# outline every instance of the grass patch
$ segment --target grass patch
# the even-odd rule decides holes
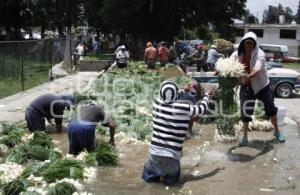
[[[283,67],[288,69],[299,70],[300,70],[300,63],[283,63]]]
[[[0,99],[17,93],[22,91],[22,83],[20,78],[16,78],[8,77],[6,78],[1,78],[0,83]],[[26,90],[39,85],[48,81],[48,70],[43,70],[45,71],[36,72],[26,76],[25,79],[24,87],[25,89]]]
[[[21,60],[14,56],[10,55],[0,55],[0,98],[3,98],[17,93],[22,91],[22,64]],[[46,60],[40,61],[24,58],[23,62],[24,82],[24,88],[25,90],[46,82],[48,79],[48,72],[51,67],[51,63],[44,61]]]
[[[113,58],[114,56],[115,55],[101,54],[88,54],[86,57],[85,55],[83,59],[86,60],[90,61],[97,60],[109,60]]]

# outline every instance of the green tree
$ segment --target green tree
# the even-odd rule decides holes
[[[293,12],[290,7],[285,7],[284,15],[286,20],[286,23],[290,23],[295,19],[295,15],[294,17]]]
[[[5,0],[0,2],[0,16],[3,20],[0,21],[0,27],[4,27],[8,33],[6,34],[8,35],[7,39],[12,40],[21,39],[20,29],[23,28],[27,30],[33,27],[41,27],[41,32],[42,38],[44,38],[44,34],[47,29],[51,29],[53,30],[57,28],[60,35],[63,35],[63,31],[64,27],[69,26],[75,26],[82,25],[85,20],[85,12],[82,0],[17,0]]]
[[[263,22],[266,23],[271,24],[275,24],[279,23],[279,16],[281,15],[285,16],[285,19],[286,23],[290,23],[294,18],[292,11],[290,7],[285,7],[284,9],[280,3],[279,3],[277,7],[269,5],[268,10],[266,10],[264,11]]]
[[[171,0],[133,0],[129,1],[125,0],[102,0],[96,4],[94,0],[87,0],[86,5],[90,6],[86,8],[89,21],[96,21],[93,19],[96,15],[100,21],[96,24],[97,27],[102,25],[107,29],[111,31],[112,30],[121,35],[128,34],[140,37],[145,40],[151,40],[155,39],[162,40],[170,40],[182,30],[182,28],[189,29],[194,29],[196,27],[210,23],[216,27],[215,29],[225,36],[231,36],[233,35],[227,32],[231,27],[233,17],[239,17],[244,14],[245,0],[228,0],[230,1],[212,0],[206,2],[194,0]],[[99,10],[96,12],[90,13],[91,10]],[[96,5],[92,7],[91,5]]]
[[[300,23],[300,0],[299,2],[297,12],[295,16],[296,21],[299,25]]]
[[[245,23],[251,23],[249,24],[253,23],[251,24],[258,23],[258,18],[253,15],[248,8],[247,10],[246,8],[245,19]]]
[[[22,24],[22,18],[21,14],[23,13],[22,7],[23,9],[25,7],[23,1],[15,0],[8,0],[6,1],[1,1],[0,4],[0,16],[1,18],[0,22],[0,26],[4,27],[7,33],[7,35],[6,39],[21,39],[21,31],[20,31]]]
[[[268,8],[268,10],[265,10],[264,13],[263,19],[263,23],[271,24],[275,24],[278,23],[278,16],[279,18],[277,7],[269,5]]]

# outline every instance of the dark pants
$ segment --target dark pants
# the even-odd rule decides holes
[[[151,69],[155,69],[155,66],[156,60],[153,60],[151,59],[146,61],[147,67],[147,68]]]
[[[167,61],[161,60],[160,62],[160,66],[162,67],[166,67],[165,66],[167,63]]]
[[[145,163],[142,178],[147,182],[160,182],[161,176],[162,178],[164,183],[168,185],[174,184],[179,181],[180,173],[180,161],[172,158],[168,157],[153,155],[149,154],[148,161]]]
[[[208,67],[206,63],[200,62],[195,63],[197,64],[197,72],[200,72],[201,71],[201,67],[205,73],[206,72],[208,71]]]
[[[95,147],[95,130],[96,126],[94,125],[90,125],[82,123],[76,120],[71,120],[69,124],[67,129],[68,129],[69,149],[69,153],[75,155],[79,154],[81,152],[85,149],[89,152],[93,150]]]
[[[25,116],[25,120],[26,120],[29,131],[45,131],[45,120],[42,114],[37,110],[31,106],[29,106],[26,111]]]
[[[215,64],[211,63],[205,63],[205,64],[207,67],[208,71],[214,71],[215,67]]]
[[[126,68],[127,67],[127,63],[117,63],[117,67],[120,68]]]
[[[249,85],[242,85],[240,90],[240,94],[241,114],[241,120],[244,122],[248,122],[252,121],[251,115],[253,114],[255,105],[255,100],[257,99],[263,102],[264,108],[266,115],[270,117],[276,115],[278,110],[274,103],[274,96],[272,88],[269,83],[269,85],[262,89],[255,95],[253,90],[251,86]],[[247,102],[245,102],[249,100],[251,101]]]

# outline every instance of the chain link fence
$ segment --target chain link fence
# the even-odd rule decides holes
[[[0,98],[6,97],[33,87],[48,81],[49,75],[51,78],[51,69],[55,64],[60,62],[64,60],[64,55],[66,43],[66,39],[45,39],[43,40],[19,41],[14,41],[0,42]]]

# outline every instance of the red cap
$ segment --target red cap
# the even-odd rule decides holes
[[[202,49],[204,47],[202,45],[198,45],[197,48],[198,49]]]

